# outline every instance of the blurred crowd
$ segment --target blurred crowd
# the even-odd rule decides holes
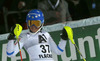
[[[92,17],[90,10],[93,9],[92,12],[96,11],[95,8],[97,8],[95,3],[97,3],[93,0],[94,1],[86,0],[11,0],[10,2],[7,0],[2,0],[2,2],[3,2],[1,6],[2,8],[0,8],[0,15],[1,13],[0,18],[1,23],[0,21],[0,26],[1,30],[0,28],[0,33],[4,33],[5,32],[4,29],[5,31],[4,24],[4,16],[5,14],[3,13],[3,7],[4,7],[8,10],[6,10],[7,12],[12,11],[18,11],[18,13],[9,14],[7,17],[8,27],[9,31],[10,29],[10,27],[17,23],[21,24],[23,27],[23,29],[27,29],[27,28],[26,24],[27,25],[25,21],[26,19],[26,14],[27,14],[29,10],[34,9],[39,9],[44,13],[45,21],[44,25],[50,25],[63,22],[65,23],[69,21],[74,21],[87,18]],[[89,8],[90,6],[87,4],[93,5],[91,6],[93,7]],[[27,10],[26,12],[22,12],[23,10]],[[92,15],[96,16],[96,14],[94,14]],[[91,3],[86,3],[89,2]]]

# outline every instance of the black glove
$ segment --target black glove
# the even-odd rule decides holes
[[[68,36],[66,30],[63,28],[61,35],[60,35],[63,40],[68,40]]]
[[[12,26],[10,30],[10,34],[8,35],[7,39],[10,40],[14,39],[15,36],[14,31],[14,30],[16,26],[15,24],[14,26]]]

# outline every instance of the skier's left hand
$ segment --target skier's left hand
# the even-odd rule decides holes
[[[68,40],[68,35],[64,27],[62,30],[62,34],[61,32],[60,37],[64,40]]]

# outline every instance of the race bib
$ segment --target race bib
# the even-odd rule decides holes
[[[31,58],[38,59],[51,59],[52,57],[52,55],[49,44],[47,43],[40,43],[40,44],[33,46],[29,48],[28,48],[27,52],[28,52]]]

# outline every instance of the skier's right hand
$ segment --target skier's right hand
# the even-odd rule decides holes
[[[14,30],[16,26],[15,24],[14,26],[12,26],[10,30],[10,34],[8,35],[7,39],[10,40],[14,39],[15,36],[14,31]]]

